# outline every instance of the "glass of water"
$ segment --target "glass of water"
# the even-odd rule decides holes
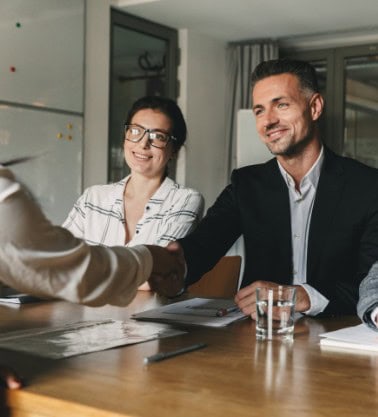
[[[256,308],[257,312],[256,323],[256,338],[263,340],[270,340],[274,339],[289,340],[293,338],[294,330],[294,320],[296,297],[296,288],[292,286],[279,286],[274,288],[264,287],[260,287],[256,289]]]

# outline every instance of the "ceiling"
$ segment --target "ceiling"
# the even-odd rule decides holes
[[[177,29],[187,28],[227,42],[254,39],[273,39],[320,34],[355,31],[369,31],[378,34],[378,0],[365,0],[354,2],[343,0],[287,0],[283,1],[273,0],[114,0],[113,4],[127,12]]]

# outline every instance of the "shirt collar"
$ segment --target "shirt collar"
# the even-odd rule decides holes
[[[324,159],[324,148],[322,145],[318,158],[306,174],[301,181],[301,186],[305,182],[309,182],[315,188],[317,187]],[[294,184],[294,180],[290,174],[286,171],[277,159],[278,166],[283,177],[288,187]]]
[[[167,176],[165,178],[160,186],[152,196],[150,200],[165,200],[170,192],[176,185],[174,181]],[[113,196],[113,199],[117,200],[122,203],[123,201],[123,196],[125,188],[127,183],[131,177],[131,175],[124,178],[117,183],[113,184],[115,185]]]

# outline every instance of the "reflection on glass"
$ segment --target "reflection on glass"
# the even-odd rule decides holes
[[[257,341],[255,346],[254,359],[256,366],[263,363],[264,369],[265,371],[261,383],[264,383],[265,389],[269,392],[279,392],[286,387],[292,385],[293,369],[293,340],[285,340],[277,343],[269,341]]]
[[[120,26],[114,25],[112,36],[112,53],[111,60],[112,64],[110,110],[110,151],[109,182],[116,182],[128,174],[129,170],[125,163],[123,155],[123,128],[127,113],[135,100],[146,95],[156,95],[160,96],[167,95],[167,80],[166,59],[168,44],[166,40],[158,38]]]
[[[346,89],[344,109],[345,124],[343,154],[358,160],[370,166],[378,168],[378,55],[349,58],[344,60],[345,65]]]

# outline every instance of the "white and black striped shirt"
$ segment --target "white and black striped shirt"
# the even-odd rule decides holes
[[[202,216],[204,204],[203,196],[195,190],[181,186],[167,177],[145,206],[143,215],[137,223],[135,234],[126,246],[134,246],[140,244],[154,244],[166,247],[168,243],[184,236],[194,229]],[[125,187],[130,175],[119,182],[107,185],[98,185],[87,188],[79,198],[63,224],[65,228],[69,230],[76,236],[85,240],[92,245],[117,246],[125,246],[126,239],[125,223],[124,194]]]

